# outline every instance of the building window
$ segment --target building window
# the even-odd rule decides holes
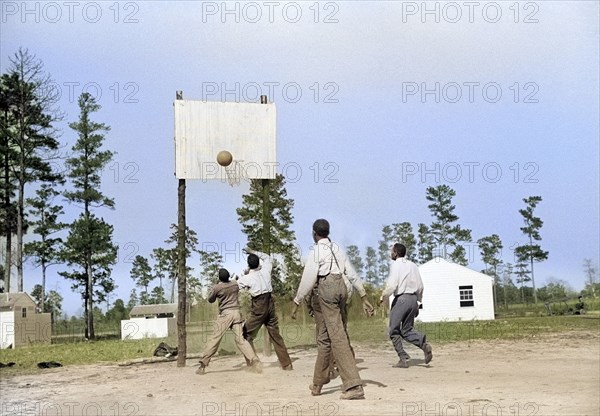
[[[27,308],[22,308],[22,318],[26,318],[27,316]]]
[[[473,292],[473,287],[472,285],[470,286],[459,286],[460,307],[473,307],[474,305]]]

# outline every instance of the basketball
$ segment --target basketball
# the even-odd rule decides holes
[[[217,154],[217,160],[218,164],[225,167],[230,165],[232,162],[233,158],[232,154],[228,151],[225,150],[221,151]]]

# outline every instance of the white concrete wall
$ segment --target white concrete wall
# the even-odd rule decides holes
[[[121,321],[121,336],[122,340],[129,339],[158,338],[163,338],[169,336],[169,320],[174,318],[154,318],[150,319],[140,318],[133,318],[131,319]]]
[[[16,328],[14,316],[14,312],[10,311],[0,312],[0,349],[15,348],[15,332]]]

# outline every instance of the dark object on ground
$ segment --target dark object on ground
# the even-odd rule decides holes
[[[167,357],[165,358],[173,357],[177,356],[178,352],[178,348],[176,347],[171,347],[167,344],[163,342],[161,342],[156,348],[153,353],[153,356],[160,357]]]
[[[11,367],[12,367],[16,364],[13,362],[9,362],[5,364],[1,362],[0,363],[0,368]]]
[[[44,362],[41,362],[37,363],[37,367],[41,369],[50,368],[62,367],[63,366],[61,363],[53,361],[48,361]]]

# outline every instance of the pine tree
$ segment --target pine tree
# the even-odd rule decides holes
[[[523,262],[518,262],[515,266],[516,269],[515,274],[517,277],[516,281],[520,286],[520,290],[522,298],[522,303],[525,304],[526,302],[524,284],[531,281],[530,273],[527,268],[527,264]]]
[[[159,248],[153,250],[153,256],[156,260],[155,268],[156,268],[155,274],[162,281],[162,276],[166,275],[171,281],[170,303],[175,303],[175,285],[177,281],[179,269],[178,264],[178,251],[177,247],[178,237],[178,228],[176,224],[171,224],[170,228],[172,231],[171,236],[164,241],[171,246],[165,249]],[[197,233],[193,230],[186,226],[185,239],[185,253],[186,259],[189,259],[193,252],[199,253]],[[186,266],[186,279],[190,278],[192,270],[191,266]]]
[[[484,273],[485,273],[493,277],[494,281],[494,305],[497,306],[497,287],[499,279],[497,267],[503,262],[499,257],[499,256],[503,247],[500,237],[496,234],[491,234],[493,235],[480,238],[478,242],[482,259],[486,267]]]
[[[431,203],[428,207],[433,215],[434,220],[430,228],[430,232],[436,245],[440,251],[443,258],[449,258],[456,263],[465,265],[467,264],[466,251],[458,242],[467,242],[471,241],[471,231],[467,229],[463,229],[460,225],[455,224],[459,218],[454,212],[455,207],[452,203],[452,198],[457,194],[448,185],[441,185],[436,187],[428,187],[426,191],[426,199]],[[451,253],[448,249],[452,249]]]
[[[300,261],[300,254],[296,244],[295,233],[291,228],[293,220],[292,210],[295,202],[287,196],[284,177],[278,174],[274,180],[258,179],[251,180],[249,193],[242,197],[242,206],[236,210],[243,232],[247,238],[249,248],[263,252],[270,255],[281,254],[283,259],[280,269],[273,268],[274,272],[282,273],[279,279],[283,282],[284,291],[290,296],[297,286],[301,276],[302,268]]]
[[[526,226],[519,228],[528,238],[529,244],[519,246],[514,250],[519,261],[530,261],[530,275],[533,289],[534,301],[537,305],[537,295],[535,286],[534,269],[534,262],[539,262],[548,259],[548,252],[541,249],[541,246],[535,242],[541,241],[540,229],[543,225],[543,221],[538,217],[534,216],[534,211],[538,204],[542,201],[542,197],[538,196],[531,196],[522,200],[526,205],[526,209],[520,209],[519,212],[522,216]]]
[[[364,267],[364,265],[360,255],[360,251],[356,245],[349,245],[347,248],[347,255],[351,263],[359,276],[362,276]]]
[[[39,306],[41,311],[42,312],[51,314],[51,322],[54,323],[57,318],[61,316],[62,310],[62,303],[63,299],[61,295],[57,292],[53,290],[50,291],[45,295],[41,285],[36,284],[33,289],[31,293],[32,298],[34,299]]]
[[[55,183],[61,177],[52,171],[49,160],[54,157],[59,147],[56,130],[52,125],[62,118],[54,107],[57,100],[56,91],[50,88],[51,79],[44,71],[42,62],[25,50],[19,49],[10,60],[9,71],[1,76],[2,92],[2,148],[5,152],[3,160],[3,204],[8,210],[3,214],[9,217],[4,220],[4,233],[10,241],[13,224],[16,228],[16,245],[15,260],[17,272],[17,291],[23,292],[23,238],[27,230],[25,211],[25,199],[26,187],[30,184],[38,181]],[[7,276],[11,275],[12,260],[6,262]],[[10,203],[10,198],[16,192],[16,202]],[[6,244],[9,249],[12,244]]]
[[[421,264],[425,263],[433,258],[433,253],[435,246],[433,235],[432,235],[428,226],[422,223],[418,223],[418,228],[417,251],[416,255],[417,261]]]
[[[213,285],[219,282],[218,273],[219,270],[222,266],[223,259],[221,254],[215,251],[209,252],[204,251],[200,251],[200,268],[201,282],[206,282],[205,285],[208,286]]]
[[[381,237],[378,243],[378,255],[377,262],[378,260],[377,269],[376,280],[372,284],[376,286],[379,286],[383,280],[387,277],[389,273],[390,253],[391,245],[395,242],[393,239],[393,234],[392,227],[388,225],[382,226]]]
[[[83,211],[71,226],[70,232],[65,243],[65,249],[61,255],[68,265],[81,268],[59,273],[64,277],[73,281],[72,288],[81,291],[84,302],[85,334],[87,339],[95,339],[93,322],[94,298],[103,301],[107,292],[115,287],[110,275],[117,258],[117,246],[112,243],[113,227],[92,213],[92,209],[98,207],[114,208],[114,201],[103,194],[100,189],[102,169],[112,160],[113,152],[102,149],[105,133],[111,129],[104,124],[92,121],[90,116],[101,108],[89,93],[83,93],[79,98],[80,117],[78,122],[68,124],[79,136],[72,150],[74,155],[66,160],[67,174],[71,181],[74,190],[63,193],[70,202],[83,207]]]
[[[130,292],[130,296],[127,305],[127,309],[130,311],[138,304],[139,300],[136,289],[134,287]]]
[[[148,291],[148,287],[154,278],[151,268],[149,264],[148,259],[138,254],[134,259],[132,263],[132,267],[130,272],[130,276],[138,287],[143,288],[141,295],[141,305],[150,304],[150,297]]]
[[[378,278],[377,272],[378,274],[377,261],[378,263],[377,253],[374,248],[369,246],[366,250],[366,254],[365,261],[366,262],[365,269],[365,278],[366,282],[373,286],[377,286]]]
[[[415,236],[413,232],[412,226],[409,222],[393,223],[392,226],[392,236],[394,242],[400,243],[404,245],[407,249],[405,257],[413,262],[416,258],[416,241]],[[389,258],[389,252],[388,255]]]
[[[3,75],[0,79],[0,151],[2,167],[0,174],[0,203],[2,207],[0,211],[0,229],[5,240],[6,244],[5,262],[2,266],[2,279],[4,292],[10,292],[11,274],[13,263],[12,250],[13,242],[12,238],[17,232],[17,207],[15,199],[17,186],[12,167],[16,162],[18,154],[12,138],[16,135],[16,120],[13,107],[13,98],[10,93],[9,85],[18,85],[19,81],[17,73],[9,75]]]
[[[43,294],[40,298],[41,304],[41,309],[44,310],[44,304],[46,296],[46,273],[48,266],[59,263],[62,240],[60,237],[51,237],[56,233],[65,228],[66,224],[59,222],[57,217],[64,214],[62,205],[54,205],[53,200],[60,194],[55,189],[48,184],[43,184],[36,192],[37,197],[27,199],[30,209],[30,213],[36,220],[32,222],[33,230],[40,238],[40,240],[27,243],[24,247],[24,252],[26,256],[32,257],[36,266],[40,266],[42,270],[42,280],[41,289]]]

